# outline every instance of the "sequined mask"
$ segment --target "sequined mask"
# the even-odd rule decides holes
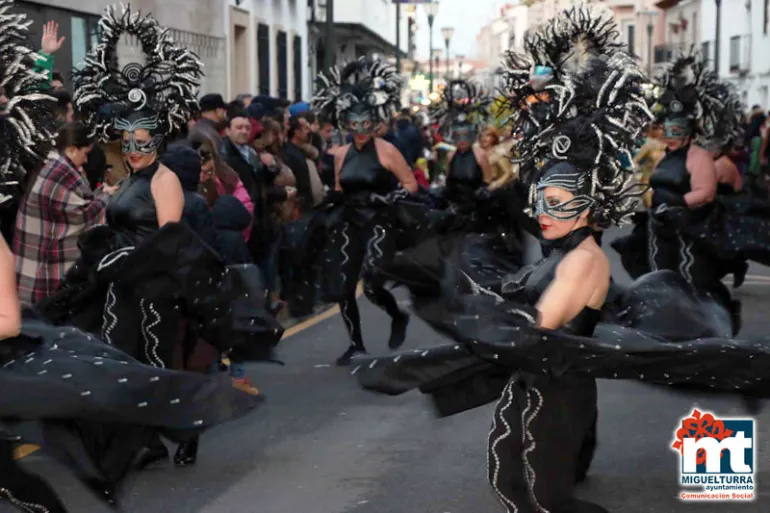
[[[372,114],[368,109],[363,109],[359,110],[354,107],[349,110],[345,113],[345,123],[348,131],[355,135],[359,135],[370,134],[374,132],[376,125],[373,119]]]
[[[593,198],[583,193],[586,189],[586,174],[576,171],[574,167],[567,163],[559,163],[550,168],[537,184],[537,194],[533,208],[535,216],[544,215],[562,221],[575,219],[591,208],[595,202]],[[555,203],[549,202],[546,198],[545,189],[552,187],[562,189],[574,194],[574,197],[567,201]]]
[[[122,139],[121,150],[123,154],[127,154],[136,153],[148,155],[157,152],[163,142],[164,138],[162,135],[152,133],[157,129],[159,124],[157,116],[129,118],[117,118],[114,125],[115,129],[122,131],[127,131],[129,134],[129,140]],[[148,141],[137,141],[135,137],[135,132],[142,129],[147,130],[152,138]]]
[[[684,139],[692,134],[692,123],[688,118],[682,117],[672,117],[664,120],[663,128],[664,138],[671,139]]]
[[[459,123],[451,126],[451,137],[452,141],[456,143],[461,141],[466,142],[474,142],[476,137],[476,133],[474,127],[467,123]]]

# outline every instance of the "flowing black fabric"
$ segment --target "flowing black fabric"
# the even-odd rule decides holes
[[[178,339],[179,323],[183,320],[206,341],[224,353],[237,348],[240,355],[250,360],[270,359],[272,350],[283,335],[282,326],[265,310],[264,285],[259,271],[254,265],[226,266],[218,255],[184,224],[171,223],[149,236],[137,247],[119,248],[118,238],[110,228],[102,226],[85,233],[80,242],[81,257],[66,276],[63,286],[55,295],[38,305],[40,312],[55,325],[70,324],[98,336],[144,362],[157,365],[154,353],[169,354]],[[163,357],[163,366],[169,366]]]
[[[651,211],[635,215],[633,234],[616,239],[611,245],[620,254],[624,267],[632,277],[638,277],[650,270],[649,260],[654,249],[650,241],[649,227],[651,221],[660,227],[668,227],[674,237],[679,232],[698,249],[710,257],[710,266],[722,269],[720,278],[731,269],[730,263],[736,260],[750,260],[765,265],[770,265],[770,202],[744,194],[718,196],[708,208],[699,212],[693,212],[684,207],[665,208],[658,212]]]
[[[74,327],[54,327],[28,315],[24,321],[21,335],[0,344],[0,384],[5,392],[0,397],[0,436],[8,443],[24,442],[37,444],[72,470],[81,481],[105,499],[113,500],[118,485],[131,469],[139,453],[159,432],[178,441],[196,436],[202,430],[244,415],[262,403],[263,398],[238,391],[231,386],[228,379],[193,373],[173,371],[142,364],[125,353]],[[24,487],[36,482],[32,477],[15,483],[0,479],[0,488]]]
[[[442,295],[425,294],[426,288],[410,285],[416,312],[434,328],[456,340],[457,344],[404,352],[384,358],[359,358],[355,360],[355,373],[363,387],[389,394],[399,394],[418,387],[433,394],[441,386],[456,386],[471,379],[481,379],[475,386],[492,398],[500,391],[500,379],[490,379],[486,390],[484,375],[494,376],[499,367],[553,376],[572,375],[614,379],[633,379],[670,386],[681,386],[708,391],[740,393],[760,397],[770,397],[770,383],[765,367],[770,364],[770,342],[763,340],[736,340],[731,338],[732,326],[730,315],[719,301],[697,291],[676,273],[665,271],[648,274],[624,290],[616,288],[604,310],[605,320],[597,326],[593,337],[582,337],[565,332],[540,329],[535,324],[537,311],[525,303],[512,301],[474,281],[471,269],[457,249],[443,257],[439,276],[429,269],[436,262],[434,254],[423,252],[421,246],[408,255],[413,262],[406,283],[418,276],[429,277],[442,283]],[[406,255],[398,263],[401,274],[407,268]]]

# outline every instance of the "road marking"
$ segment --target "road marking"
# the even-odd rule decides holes
[[[310,328],[315,325],[340,313],[339,305],[338,304],[291,327],[285,331],[282,340],[286,339]],[[359,284],[356,291],[356,298],[359,298],[363,292],[363,288],[361,284]]]
[[[32,454],[40,449],[40,446],[26,444],[22,445],[15,449],[14,454],[14,459],[21,459],[26,457]]]
[[[285,330],[282,340],[286,339],[308,329],[317,324],[336,315],[340,312],[339,305],[334,306],[305,320]],[[40,446],[25,444],[15,449],[14,456],[15,459],[22,459],[40,450]],[[359,298],[363,293],[363,288],[360,283],[356,290],[356,298]]]

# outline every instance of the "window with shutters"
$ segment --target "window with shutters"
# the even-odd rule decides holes
[[[259,90],[259,95],[270,95],[270,90],[271,86],[270,79],[270,39],[269,34],[270,30],[268,25],[263,24],[259,24],[257,31],[257,42]]]
[[[293,57],[294,79],[294,95],[295,101],[301,101],[303,92],[302,89],[303,70],[302,51],[302,37],[295,35],[293,39]]]
[[[281,99],[288,99],[288,84],[287,39],[287,35],[285,31],[278,31],[277,36],[277,49],[278,71],[278,94]]]

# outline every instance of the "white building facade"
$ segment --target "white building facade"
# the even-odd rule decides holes
[[[409,51],[408,18],[412,9],[402,4],[398,21],[396,5],[390,0],[334,0],[333,22],[336,64],[341,65],[363,56],[385,59],[394,58],[398,50],[404,59]],[[301,0],[309,4],[310,50],[311,57],[307,68],[314,78],[324,68],[327,23],[326,0]],[[437,29],[433,45],[440,46]],[[396,44],[397,22],[399,26],[399,40]],[[421,9],[416,9],[416,15],[422,15]]]
[[[222,62],[226,68],[227,84],[220,92],[228,99],[242,93],[279,97],[293,102],[309,99],[311,81],[308,33],[308,9],[305,0],[225,0],[223,14],[227,56]]]
[[[749,107],[756,104],[767,110],[770,106],[770,34],[768,4],[763,0],[722,0],[721,15],[721,29],[719,49],[719,76],[733,82],[741,93],[744,104]],[[701,0],[702,21],[701,28],[703,48],[713,60],[715,56],[716,34],[716,6],[714,0]]]
[[[531,23],[530,12],[530,7],[520,2],[508,2],[495,11],[495,15],[491,22],[481,28],[477,36],[478,50],[477,54],[478,60],[486,64],[486,65],[475,70],[475,78],[489,90],[494,90],[498,87],[499,70],[503,63],[505,52],[509,50],[519,50],[523,48],[523,42]]]
[[[133,10],[153,15],[162,26],[169,28],[172,36],[177,42],[198,54],[204,65],[205,76],[202,83],[202,93],[225,91],[226,84],[224,22],[220,1],[188,0],[132,0],[130,4]],[[54,68],[62,73],[66,83],[71,70],[82,62],[87,52],[98,40],[98,22],[107,5],[120,3],[116,0],[16,0],[14,9],[27,15],[32,22],[30,29],[30,43],[39,44],[43,24],[51,19],[59,24],[59,35],[66,38],[63,46],[55,55]],[[142,51],[134,37],[122,37],[118,49],[118,63],[124,64],[141,60]]]

